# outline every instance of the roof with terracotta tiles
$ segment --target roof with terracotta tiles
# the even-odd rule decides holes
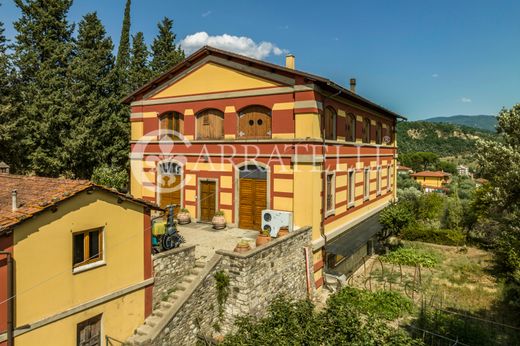
[[[398,171],[412,171],[413,169],[409,167],[401,165],[400,164],[397,168]]]
[[[97,189],[106,191],[115,194],[128,201],[146,206],[152,209],[162,210],[156,204],[121,193],[109,188],[97,185],[87,180],[77,180],[58,178],[50,178],[34,176],[28,176],[5,174],[0,174],[0,234],[4,230],[21,222],[28,219],[60,202],[70,198],[85,190],[92,189]],[[16,211],[12,211],[12,196],[13,190],[16,190],[18,207]]]
[[[450,174],[445,172],[439,171],[421,171],[423,172],[419,172],[411,174],[410,175],[410,176],[415,177],[446,177],[450,176]]]

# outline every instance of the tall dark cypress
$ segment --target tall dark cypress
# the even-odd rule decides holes
[[[64,149],[68,154],[67,168],[77,177],[82,178],[90,178],[95,167],[103,164],[103,160],[107,160],[105,153],[109,151],[115,140],[111,131],[111,115],[118,106],[118,95],[115,80],[113,45],[96,13],[87,13],[79,24],[79,30],[77,39],[75,56],[71,63],[70,74],[73,84],[73,96],[72,100],[74,105],[71,136],[67,138]],[[126,136],[122,137],[126,140]]]
[[[153,57],[150,66],[154,76],[156,76],[166,71],[170,68],[184,59],[185,57],[184,51],[175,43],[176,36],[173,31],[173,20],[166,17],[158,24],[159,33],[152,43],[152,55]]]
[[[117,67],[123,69],[127,68],[129,60],[130,50],[130,34],[131,20],[130,16],[131,6],[131,0],[127,0],[124,13],[123,22],[118,50],[116,64]]]
[[[67,153],[62,150],[64,139],[70,136],[70,116],[72,108],[69,79],[67,74],[73,53],[72,35],[73,27],[67,20],[67,15],[73,0],[15,0],[16,5],[21,11],[21,17],[13,24],[17,32],[14,48],[14,60],[18,70],[18,79],[20,95],[24,101],[19,112],[20,120],[24,125],[20,130],[20,134],[23,138],[22,142],[26,171],[31,171],[41,175],[56,176],[69,174],[65,165]]]
[[[132,48],[131,52],[130,61],[129,82],[131,91],[135,90],[142,86],[151,79],[151,72],[148,65],[149,65],[148,58],[150,54],[148,50],[147,46],[144,40],[144,36],[142,32],[138,32],[137,34],[132,37]]]

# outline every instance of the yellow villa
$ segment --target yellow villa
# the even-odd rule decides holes
[[[153,280],[151,256],[150,210],[159,208],[152,203],[136,199],[84,181],[0,174],[0,284],[0,345],[32,346],[37,345],[104,345],[106,337],[125,341],[152,311],[152,290]]]
[[[422,186],[425,192],[444,191],[445,189],[444,185],[448,183],[451,176],[449,173],[438,171],[424,171],[415,173],[409,175]]]

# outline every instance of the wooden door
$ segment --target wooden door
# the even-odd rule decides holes
[[[207,110],[202,112],[197,115],[197,139],[224,139],[224,114],[217,110]]]
[[[166,208],[167,204],[168,205],[174,204],[180,206],[181,202],[182,176],[180,175],[165,175],[161,177],[159,192],[160,196],[159,196],[161,208]],[[176,207],[174,211],[175,216],[178,213],[179,207]]]
[[[271,138],[272,130],[272,121],[270,111],[267,109],[262,107],[254,106],[255,107],[250,107],[240,113],[238,130],[239,128],[238,138],[243,139],[256,139]]]
[[[100,315],[83,322],[82,322],[77,325],[77,346],[101,346],[101,315]]]
[[[261,216],[262,210],[266,209],[267,203],[267,180],[261,179],[240,178],[239,207],[239,228],[261,230]]]
[[[216,210],[216,181],[200,181],[200,196],[199,200],[200,212],[200,221],[210,222],[215,214]]]

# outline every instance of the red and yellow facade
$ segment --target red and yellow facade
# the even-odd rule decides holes
[[[254,217],[248,211],[248,203],[266,208],[293,212],[294,226],[313,226],[314,277],[317,288],[323,284],[324,244],[345,233],[352,226],[380,210],[395,198],[396,154],[395,126],[397,115],[355,94],[319,77],[211,48],[205,47],[161,77],[134,93],[127,101],[131,106],[131,195],[160,203],[162,178],[160,164],[172,162],[178,169],[175,173],[182,184],[177,198],[195,219],[201,219],[205,181],[214,182],[215,200],[214,209],[223,211],[228,223],[238,226],[248,223],[243,218]],[[247,177],[241,170],[248,165],[255,165],[264,170],[265,188],[250,195],[243,191]],[[218,114],[223,123],[218,138],[200,138],[201,128],[205,120],[200,118],[208,112]],[[175,129],[183,133],[179,136],[165,139],[161,134],[161,116],[174,112],[182,124]],[[267,131],[262,127],[260,137],[251,136],[249,126],[257,126],[260,122],[254,119],[266,120],[270,123]],[[254,118],[258,109],[265,110],[265,118]],[[256,202],[248,201],[248,196],[255,196]]]

